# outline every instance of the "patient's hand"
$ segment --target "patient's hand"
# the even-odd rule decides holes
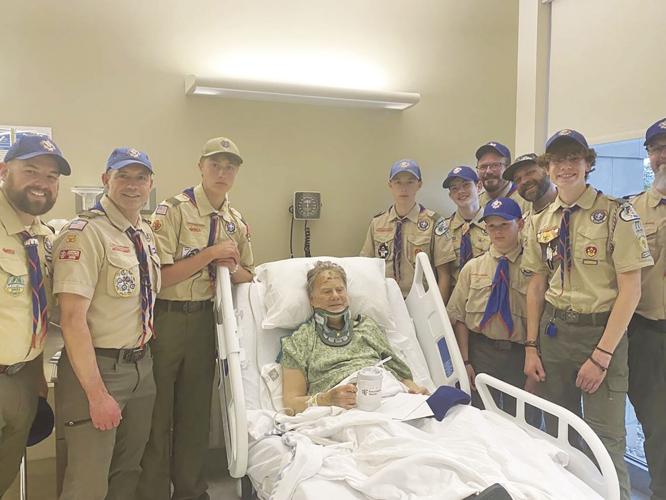
[[[418,385],[413,381],[408,379],[406,379],[401,382],[408,388],[408,392],[412,394],[417,394],[428,395],[431,393],[424,387],[422,387]]]
[[[346,409],[350,409],[356,407],[356,395],[357,389],[355,385],[351,384],[348,384],[336,387],[324,393],[319,396],[319,406],[337,406]]]

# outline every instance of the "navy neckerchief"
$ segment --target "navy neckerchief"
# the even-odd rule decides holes
[[[395,209],[395,204],[394,206],[394,210],[397,217],[394,238],[394,250],[393,263],[394,277],[396,281],[399,281],[401,276],[401,271],[400,266],[403,247],[403,237],[402,230],[403,224],[409,220],[408,215],[413,209],[412,207],[406,216],[400,217]],[[425,210],[425,207],[417,203],[414,205],[419,207],[419,214]]]
[[[501,256],[498,260],[496,271],[492,284],[492,289],[480,326],[482,330],[487,322],[498,313],[507,330],[510,337],[513,334],[514,328],[511,312],[509,291],[510,287],[509,262],[507,256]]]
[[[463,226],[463,233],[461,239],[459,253],[460,251],[460,259],[459,269],[462,269],[467,262],[473,257],[473,253],[470,233],[471,229],[471,221],[465,221],[465,223]]]
[[[211,246],[215,243],[219,223],[219,219],[217,213],[210,213],[210,223],[207,247]],[[197,208],[198,208],[194,193],[194,187],[191,187],[184,190],[183,194],[188,197],[192,204]],[[216,278],[216,264],[210,263],[208,266],[209,275],[212,282],[214,282]]]
[[[35,348],[37,344],[37,339],[39,336],[40,342],[46,336],[47,328],[47,299],[38,251],[38,241],[37,237],[33,236],[27,230],[18,233],[21,238],[26,251],[29,267],[29,278],[32,290],[32,338],[31,347]]]
[[[562,215],[557,244],[558,252],[561,260],[560,267],[560,271],[562,290],[564,290],[565,268],[567,273],[570,272],[572,264],[572,256],[570,232],[570,218],[573,213],[581,207],[576,206],[566,208],[565,206],[562,210]]]

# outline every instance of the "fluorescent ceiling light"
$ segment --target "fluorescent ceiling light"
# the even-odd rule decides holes
[[[185,95],[205,95],[250,100],[287,102],[337,106],[402,110],[409,108],[419,102],[421,95],[417,93],[363,90],[270,82],[250,81],[226,79],[210,79],[200,78],[193,75],[187,75],[185,81]]]

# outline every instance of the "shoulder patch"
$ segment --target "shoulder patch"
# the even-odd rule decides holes
[[[619,211],[619,215],[620,219],[626,222],[630,222],[632,221],[639,220],[639,215],[635,210],[632,204],[626,202],[622,203]]]
[[[76,219],[69,223],[69,224],[66,229],[66,230],[70,230],[81,231],[85,228],[89,221],[80,219]]]
[[[168,211],[169,207],[169,205],[165,204],[159,204],[155,210],[155,214],[158,215],[166,215]]]
[[[436,223],[434,231],[435,235],[440,236],[444,235],[448,233],[450,221],[449,219],[445,219],[440,217],[440,218]]]

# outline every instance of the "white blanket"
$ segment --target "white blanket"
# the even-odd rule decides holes
[[[330,407],[311,408],[293,418],[281,414],[274,419],[278,427],[285,432],[281,440],[290,450],[280,461],[279,472],[274,480],[271,498],[281,500],[291,498],[300,482],[312,478],[342,481],[368,498],[381,500],[404,499],[461,499],[483,490],[494,483],[501,483],[515,500],[572,499],[601,499],[590,487],[565,470],[568,455],[547,441],[534,438],[514,424],[499,416],[466,406],[451,409],[442,423],[432,419],[417,420],[410,425],[380,414]],[[267,411],[255,411],[249,418],[252,440],[263,439],[274,427],[274,420]]]

